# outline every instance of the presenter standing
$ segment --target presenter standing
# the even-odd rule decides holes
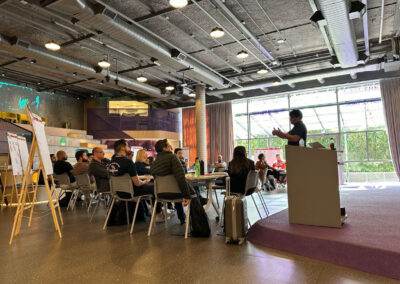
[[[287,139],[288,141],[288,145],[297,146],[302,145],[300,146],[304,146],[306,145],[307,135],[307,129],[305,125],[302,121],[303,116],[301,111],[296,109],[297,110],[292,110],[289,114],[290,118],[290,122],[295,126],[287,133],[285,133],[278,128],[278,129],[273,128],[272,134],[283,139]]]

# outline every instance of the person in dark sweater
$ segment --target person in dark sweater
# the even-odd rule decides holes
[[[155,149],[157,153],[157,158],[153,163],[151,167],[151,172],[154,177],[161,176],[174,175],[181,192],[181,196],[174,196],[174,198],[183,198],[183,205],[186,206],[191,198],[191,196],[195,193],[187,181],[185,177],[185,172],[183,167],[181,163],[177,157],[172,153],[172,148],[167,139],[159,140],[155,145]],[[175,203],[175,208],[176,208],[178,217],[182,224],[186,223],[185,222],[185,214],[183,208],[182,203]]]
[[[68,162],[67,163],[68,157],[65,151],[58,151],[56,155],[57,155],[57,160],[55,163],[53,168],[56,175],[61,175],[65,173],[67,173],[69,177],[71,183],[73,183],[75,182],[75,178],[72,173],[73,169],[72,165]]]
[[[93,153],[93,157],[92,161],[89,165],[89,175],[93,176],[95,178],[97,190],[99,192],[108,192],[110,191],[109,182],[109,172],[106,164],[102,162],[104,158],[104,151],[103,149],[99,147],[95,147],[92,152]]]
[[[230,177],[230,191],[234,193],[244,194],[247,177],[249,171],[255,169],[254,161],[247,159],[247,155],[246,150],[244,146],[238,146],[234,148],[233,156],[233,160],[229,164],[228,169],[228,173]]]

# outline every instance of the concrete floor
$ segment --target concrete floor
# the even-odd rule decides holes
[[[74,212],[63,211],[64,222],[62,239],[60,240],[55,232],[50,215],[35,219],[31,228],[27,229],[27,220],[23,223],[20,236],[16,237],[12,246],[8,244],[15,209],[4,209],[0,215],[0,283],[174,283],[400,283],[396,281],[319,261],[270,249],[255,246],[248,242],[242,246],[234,245],[225,245],[223,237],[215,234],[214,216],[211,212],[213,233],[211,239],[183,238],[169,233],[179,231],[183,233],[184,227],[179,225],[175,216],[171,221],[168,233],[162,224],[158,225],[151,238],[146,237],[148,222],[137,223],[134,235],[129,235],[127,226],[111,227],[103,232],[104,210],[100,210],[91,224],[85,209],[78,205]],[[272,212],[276,212],[287,207],[286,194],[267,194],[266,198]],[[248,202],[250,219],[256,221],[257,214],[249,198]],[[40,205],[38,211],[47,209],[45,205]]]

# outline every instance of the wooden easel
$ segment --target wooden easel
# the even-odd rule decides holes
[[[36,151],[39,158],[40,163],[39,168],[39,174],[41,173],[43,177],[47,194],[49,205],[53,219],[55,229],[58,233],[60,238],[62,238],[61,228],[60,227],[55,207],[56,208],[57,206],[61,225],[63,225],[63,221],[59,204],[55,185],[53,175],[49,175],[51,181],[52,189],[49,183],[48,178],[40,151],[35,131],[32,120],[32,116],[28,106],[26,106],[27,113],[32,127],[33,139],[31,146],[27,167],[24,173],[22,183],[20,197],[19,195],[17,210],[14,219],[13,226],[9,243],[11,246],[14,236],[18,235],[20,231],[22,221],[23,213],[26,209],[31,209],[28,226],[30,227],[34,207],[34,203],[38,187],[38,182],[36,182],[34,192],[34,196],[33,201],[30,206],[26,206],[26,198],[28,191],[28,179],[33,162]],[[54,204],[53,197],[54,196],[56,205]]]

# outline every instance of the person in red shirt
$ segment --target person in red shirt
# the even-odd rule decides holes
[[[286,170],[286,162],[284,162],[281,158],[280,154],[276,154],[276,162],[271,166],[273,167],[280,170]]]

